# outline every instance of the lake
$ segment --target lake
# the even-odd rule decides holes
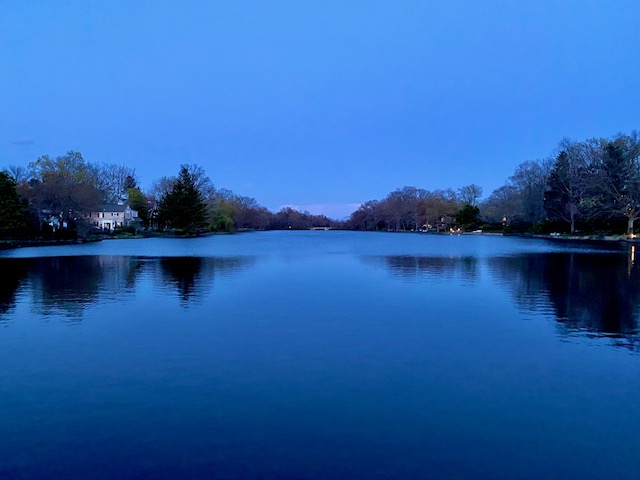
[[[631,245],[613,244],[598,245],[503,237],[322,231],[314,232],[259,232],[186,239],[113,240],[79,246],[27,248],[0,252],[0,479],[209,479],[298,479],[481,478],[504,479],[640,479],[640,259]]]

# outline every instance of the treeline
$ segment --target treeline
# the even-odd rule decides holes
[[[229,189],[216,189],[203,168],[197,165],[183,165],[176,177],[163,177],[153,182],[152,187],[146,192],[142,191],[134,168],[125,165],[88,163],[79,152],[70,151],[58,157],[42,156],[26,167],[10,166],[0,171],[0,238],[48,238],[64,239],[87,235],[96,230],[88,214],[101,211],[106,205],[128,203],[138,214],[137,221],[120,229],[131,231],[140,230],[170,230],[177,233],[194,233],[206,231],[232,231],[252,229],[302,229],[318,226],[339,226],[340,223],[323,216],[286,208],[274,213],[262,206],[253,198],[236,194]]]
[[[406,187],[393,191],[384,199],[365,202],[351,216],[346,225],[349,228],[363,230],[388,230],[395,231],[418,230],[442,231],[483,229],[540,233],[622,233],[633,234],[635,222],[640,216],[640,139],[637,130],[627,134],[622,133],[610,138],[595,138],[583,141],[562,140],[549,158],[521,163],[506,182],[481,202],[482,189],[474,184],[463,187],[455,191],[451,189],[430,191],[414,187]]]
[[[25,168],[11,166],[0,172],[0,238],[34,237],[47,238],[57,231],[56,238],[89,234],[94,228],[86,216],[91,212],[99,212],[102,205],[126,202],[139,213],[139,222],[132,228],[187,233],[207,231],[236,231],[256,229],[304,229],[326,226],[359,230],[411,231],[417,230],[439,232],[482,229],[488,230],[544,233],[633,233],[636,221],[640,216],[640,138],[637,131],[608,138],[595,138],[582,141],[562,140],[549,158],[521,163],[503,185],[483,200],[481,187],[473,184],[454,190],[450,188],[430,191],[410,186],[393,191],[383,199],[364,202],[345,223],[286,207],[275,213],[262,206],[253,198],[215,187],[201,166],[184,164],[176,176],[158,178],[147,192],[141,191],[135,169],[124,165],[86,162],[80,153],[71,151],[55,158],[44,155]]]
[[[430,191],[410,186],[393,191],[382,200],[371,200],[364,203],[352,214],[346,224],[347,228],[358,230],[375,230],[398,231],[431,230],[440,232],[449,231],[453,228],[475,229],[480,220],[478,204],[483,188],[473,184],[461,188],[456,191],[452,189]]]
[[[216,189],[202,167],[197,165],[182,165],[178,177],[163,177],[155,181],[148,195],[157,206],[155,213],[146,217],[153,228],[190,232],[206,230],[220,232],[227,232],[247,230],[301,229],[324,226],[339,227],[341,223],[321,215],[315,215],[286,207],[275,213],[258,204],[254,198],[238,195],[227,189]]]

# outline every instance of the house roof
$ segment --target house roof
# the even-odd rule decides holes
[[[99,207],[99,211],[104,212],[124,212],[126,209],[128,205],[126,204],[122,205],[114,204],[106,204]]]

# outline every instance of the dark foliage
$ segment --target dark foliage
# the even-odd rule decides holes
[[[207,208],[204,200],[200,192],[196,187],[194,179],[186,165],[183,165],[177,178],[170,192],[164,195],[159,203],[159,223],[175,230],[182,231],[186,233],[194,233],[204,230],[206,225],[207,213]]]
[[[16,191],[16,183],[4,172],[0,172],[0,238],[11,238],[22,237],[28,234],[30,221],[26,203],[20,198]]]

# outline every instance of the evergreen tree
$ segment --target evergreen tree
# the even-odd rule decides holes
[[[27,233],[29,226],[29,222],[27,210],[16,191],[16,185],[6,172],[0,172],[0,237],[13,237],[23,235]]]
[[[480,211],[477,206],[473,206],[469,204],[465,204],[456,214],[456,223],[463,229],[465,230],[476,229],[480,222]]]
[[[163,196],[159,203],[159,222],[173,229],[186,232],[197,232],[205,227],[207,214],[206,207],[202,194],[196,187],[193,175],[189,170],[186,165],[182,165],[179,175],[171,190]]]

